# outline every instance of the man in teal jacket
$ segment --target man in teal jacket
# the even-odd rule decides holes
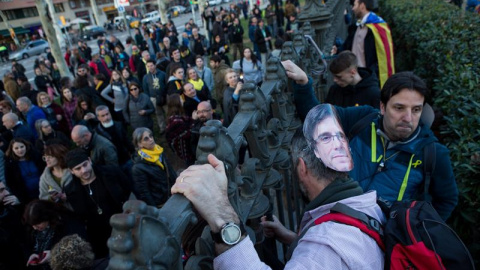
[[[344,108],[336,107],[339,116],[346,134],[350,133],[354,125],[363,118],[376,112],[378,113],[371,122],[364,127],[351,139],[350,144],[354,161],[354,168],[350,174],[360,185],[365,191],[376,190],[378,195],[383,199],[391,202],[396,201],[419,199],[418,195],[424,192],[424,148],[433,142],[435,150],[435,162],[428,192],[434,207],[444,220],[448,218],[458,202],[458,191],[447,148],[438,142],[432,131],[420,121],[424,105],[429,98],[430,93],[423,81],[411,72],[400,72],[389,78],[381,91],[380,111],[368,106]],[[310,109],[319,104],[312,91],[312,83],[305,73],[291,61],[283,62],[288,77],[294,80],[295,95],[297,111],[303,120]]]

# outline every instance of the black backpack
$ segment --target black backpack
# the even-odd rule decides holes
[[[330,213],[315,220],[316,225],[329,221],[332,221],[356,227],[374,239],[385,254],[385,269],[399,270],[408,269],[466,269],[475,269],[472,258],[468,250],[458,236],[441,218],[430,203],[420,201],[404,202],[394,202],[392,207],[386,213],[387,221],[384,227],[375,219],[342,203],[338,203],[332,208]]]

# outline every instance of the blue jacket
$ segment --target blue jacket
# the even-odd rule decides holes
[[[444,220],[448,218],[458,202],[458,191],[449,156],[449,152],[445,146],[439,143],[431,130],[420,123],[417,129],[408,139],[400,142],[388,142],[387,136],[382,136],[382,124],[383,118],[379,115],[372,123],[359,132],[350,142],[354,164],[354,168],[350,173],[351,177],[356,180],[365,191],[376,190],[379,197],[392,202],[398,200],[412,200],[417,198],[416,196],[423,193],[423,148],[430,143],[434,143],[436,150],[435,169],[432,173],[430,188],[431,201],[435,209]],[[294,94],[297,110],[301,118],[304,119],[309,110],[319,103],[313,94],[311,80],[305,87],[294,83],[295,90]],[[339,115],[345,134],[348,134],[355,123],[369,114],[378,110],[368,106],[343,108],[335,107]],[[400,191],[402,184],[406,185],[403,196]],[[372,128],[376,141],[372,141]]]
[[[38,137],[38,135],[35,126],[35,122],[40,119],[48,119],[42,109],[32,104],[30,109],[25,113],[25,117],[27,122],[34,137],[36,140]]]

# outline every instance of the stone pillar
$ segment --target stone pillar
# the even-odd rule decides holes
[[[324,39],[326,30],[331,27],[330,20],[333,16],[330,11],[325,4],[321,4],[320,1],[310,0],[306,0],[306,4],[302,7],[302,11],[299,16],[298,20],[301,22],[310,22],[311,26],[315,32],[315,41],[320,48],[323,48]]]

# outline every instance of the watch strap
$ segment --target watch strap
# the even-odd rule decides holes
[[[244,223],[237,224],[239,223],[230,222],[226,222],[221,228],[219,232],[213,233],[212,231],[210,232],[213,240],[215,243],[222,244],[228,244],[226,243],[225,243],[222,237],[222,231],[228,224],[232,224],[232,223],[239,227],[240,229],[241,234],[239,235],[243,236],[246,232],[246,230],[243,224]]]

